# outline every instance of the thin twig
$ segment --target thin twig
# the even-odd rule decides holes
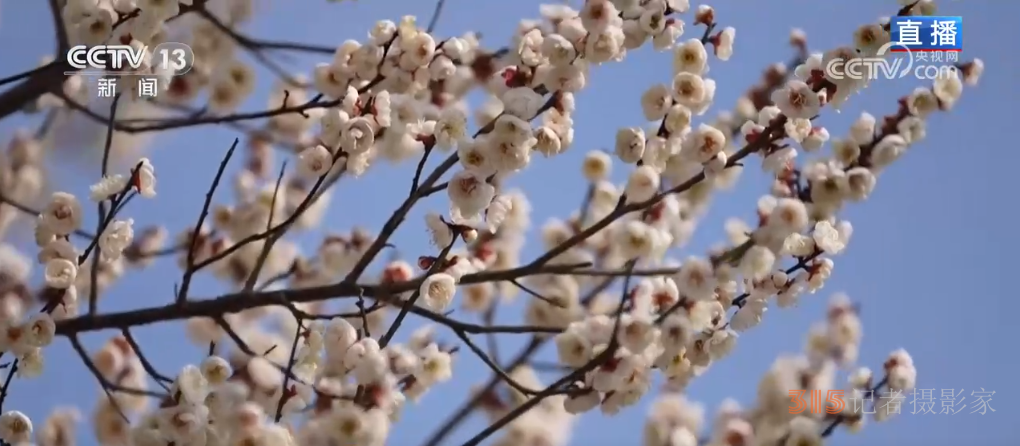
[[[430,33],[434,32],[445,5],[445,0],[437,0],[435,8],[426,28],[426,32]]]
[[[263,268],[273,246],[280,237],[281,232],[276,235],[268,237],[263,243],[262,248],[254,266],[244,284],[242,290],[245,292],[251,292],[255,287],[260,273]],[[270,204],[270,207],[265,229],[268,234],[271,231],[274,220],[276,216],[277,200],[287,164],[285,161],[281,166],[275,185]]]
[[[287,390],[294,366],[300,340],[303,334],[303,320],[299,318],[295,315],[297,322],[297,327],[293,339],[285,372],[284,371],[280,399],[277,405],[274,419],[278,423],[282,420],[284,406],[289,398],[289,394]]]
[[[173,384],[173,379],[159,373],[156,369],[143,353],[140,346],[128,328],[125,328],[121,330],[124,337],[135,353],[144,369],[153,379],[160,386],[169,393],[171,389],[165,384]]]
[[[236,138],[226,153],[220,164],[215,176],[206,194],[204,203],[196,224],[191,234],[190,244],[188,248],[185,270],[176,300],[177,305],[183,304],[187,299],[189,287],[193,275],[197,269],[195,266],[196,251],[204,222],[208,214],[214,194],[222,178],[222,176],[240,140]]]
[[[113,141],[115,116],[121,94],[116,94],[111,102],[105,142],[103,150],[101,165],[101,178],[106,178],[108,174],[109,159]],[[90,266],[90,282],[88,308],[88,315],[93,316],[97,313],[98,297],[98,275],[100,259],[98,254],[92,261]],[[106,200],[100,200],[97,206],[97,237],[101,237],[105,229],[104,224],[107,217]]]

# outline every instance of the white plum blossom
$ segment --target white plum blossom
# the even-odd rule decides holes
[[[155,187],[156,183],[156,178],[154,168],[148,158],[142,158],[138,163],[133,173],[132,180],[133,185],[140,195],[146,198],[154,198],[156,195]]]
[[[538,112],[545,101],[543,97],[530,88],[520,87],[509,90],[502,97],[506,112],[517,117],[528,120],[533,118]]]
[[[71,286],[75,282],[78,272],[78,265],[76,261],[59,258],[55,258],[46,262],[44,276],[46,285],[58,289],[65,289]]]
[[[478,215],[487,207],[495,195],[495,188],[483,177],[477,173],[469,170],[462,170],[454,175],[449,183],[448,194],[452,204],[464,218],[470,218]]]
[[[11,410],[0,415],[0,439],[10,444],[19,444],[30,441],[33,430],[33,425],[30,419],[23,413],[15,410]]]
[[[821,104],[818,94],[813,91],[810,86],[803,82],[798,80],[791,80],[782,88],[775,91],[772,95],[772,100],[783,114],[792,119],[802,118],[803,119],[809,119],[818,114]]]
[[[644,132],[639,128],[625,128],[618,130],[616,134],[615,151],[618,158],[625,163],[630,164],[635,163],[643,157],[646,144],[646,140]]]
[[[817,247],[823,251],[830,254],[839,254],[845,248],[845,244],[836,228],[828,221],[823,220],[816,224],[812,233],[813,238]]]
[[[313,180],[329,172],[333,164],[333,154],[324,146],[320,145],[316,145],[303,150],[298,156],[299,161],[298,168],[298,173],[305,178]]]
[[[442,273],[437,273],[426,277],[421,286],[421,295],[426,306],[435,311],[442,311],[452,303],[456,289],[456,280],[450,274]]]
[[[98,245],[103,257],[111,261],[119,259],[124,251],[129,247],[134,240],[133,219],[128,218],[124,220],[117,220],[110,223],[100,237]]]
[[[436,213],[428,213],[425,217],[427,227],[430,237],[432,245],[437,248],[442,249],[452,244],[454,240],[454,233],[449,224],[443,220],[442,216]]]
[[[72,194],[61,192],[55,192],[45,210],[41,214],[37,223],[55,235],[60,236],[67,235],[76,230],[81,226],[83,217],[81,205],[76,198]]]

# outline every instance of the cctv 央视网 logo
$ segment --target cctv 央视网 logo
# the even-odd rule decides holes
[[[824,69],[826,76],[835,81],[847,79],[854,80],[876,80],[881,76],[887,79],[896,79],[906,77],[914,66],[913,55],[907,47],[897,42],[888,42],[878,49],[873,57],[834,58],[826,63]],[[893,47],[902,48],[907,57],[886,58],[885,55],[891,51]]]

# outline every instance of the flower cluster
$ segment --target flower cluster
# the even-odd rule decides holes
[[[290,366],[275,365],[269,357],[254,358],[238,356],[230,360],[210,355],[198,365],[187,365],[170,386],[171,396],[156,410],[142,413],[139,421],[128,429],[102,430],[100,437],[111,443],[128,441],[137,446],[164,444],[171,441],[185,444],[270,445],[306,444],[310,441],[332,441],[338,444],[383,444],[393,421],[397,419],[407,399],[418,400],[429,388],[452,378],[451,354],[432,341],[429,328],[418,331],[407,344],[391,344],[384,347],[373,337],[360,337],[357,329],[345,319],[338,318],[325,322],[311,320],[308,326],[297,328],[300,341],[290,355]],[[300,432],[293,432],[270,420],[302,412],[310,408],[316,416]]]
[[[0,322],[0,355],[10,351],[16,357],[10,366],[12,372],[26,378],[38,377],[42,372],[44,363],[42,349],[52,343],[56,333],[56,320],[70,319],[79,314],[79,293],[90,293],[91,288],[101,283],[95,275],[91,281],[86,273],[94,263],[93,273],[98,274],[99,264],[116,264],[133,241],[132,219],[116,220],[116,215],[128,194],[137,194],[144,197],[155,197],[155,170],[149,160],[142,158],[128,176],[116,175],[105,177],[91,188],[93,201],[111,205],[112,209],[100,224],[99,234],[82,254],[70,240],[71,236],[81,231],[84,214],[81,204],[72,193],[55,192],[35,220],[34,237],[38,249],[37,262],[44,266],[45,290],[41,293],[47,301],[40,312],[25,318],[23,307],[10,308]],[[32,430],[32,424],[21,412],[11,411],[0,417],[0,439],[14,445],[26,441]],[[119,366],[116,359],[98,362],[108,371]],[[90,296],[90,306],[99,294],[93,292]],[[30,267],[26,259],[24,269]],[[107,372],[107,376],[118,376]]]
[[[899,411],[888,406],[903,403],[903,393],[913,388],[916,373],[909,355],[903,349],[892,352],[884,368],[885,378],[879,383],[874,382],[872,371],[866,367],[853,368],[847,375],[847,386],[841,390],[837,382],[838,371],[852,366],[853,360],[846,357],[846,348],[856,348],[861,334],[856,312],[845,295],[836,295],[832,300],[826,322],[809,333],[806,349],[802,356],[781,356],[761,379],[755,403],[746,409],[734,400],[724,401],[711,424],[706,426],[703,407],[678,393],[668,393],[661,396],[653,403],[647,418],[644,433],[644,444],[653,445],[666,443],[693,446],[699,444],[725,445],[748,444],[818,445],[832,432],[827,427],[842,424],[855,431],[864,426],[864,413],[872,413],[875,421],[882,421]],[[827,400],[824,413],[806,409],[806,401],[811,391],[832,396]],[[804,410],[797,411],[794,397],[802,391],[805,404]],[[872,408],[863,408],[861,404],[873,404]],[[699,437],[706,430],[709,437]]]

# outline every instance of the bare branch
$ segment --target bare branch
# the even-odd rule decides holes
[[[197,271],[198,267],[195,266],[196,253],[202,228],[209,211],[214,194],[222,178],[222,176],[239,142],[236,138],[224,156],[220,164],[216,174],[205,196],[205,199],[196,224],[192,230],[187,255],[187,262],[179,291],[175,301],[178,305],[182,304],[187,300],[188,292],[193,274]]]

